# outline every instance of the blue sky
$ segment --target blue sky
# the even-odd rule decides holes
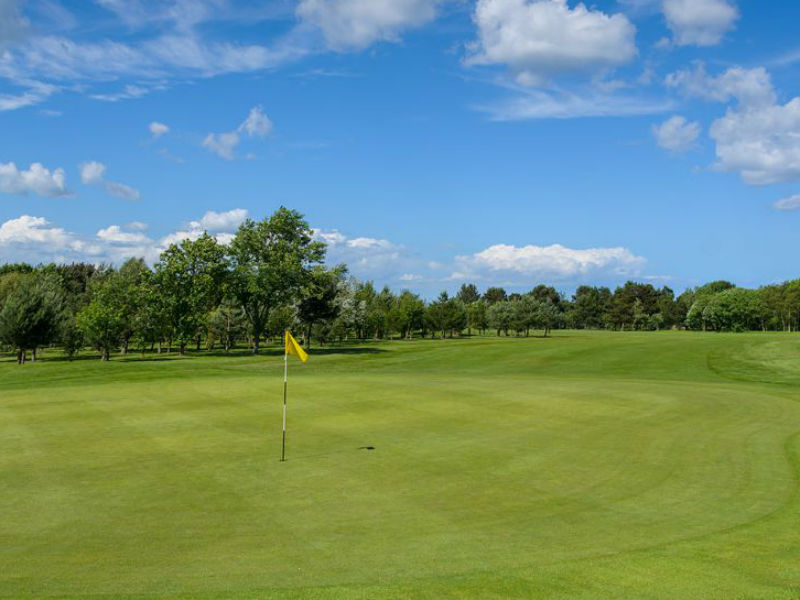
[[[681,289],[720,277],[751,286],[799,276],[794,251],[800,219],[800,46],[796,34],[800,5],[774,0],[610,0],[587,4],[562,0],[279,0],[258,3],[233,0],[95,0],[0,0],[0,256],[1,260],[118,262],[132,255],[154,260],[166,244],[208,229],[224,243],[244,217],[262,218],[282,204],[300,210],[330,247],[330,262],[346,261],[356,276],[430,295],[468,281],[523,290],[543,281],[568,292],[581,283],[614,285],[631,277]]]

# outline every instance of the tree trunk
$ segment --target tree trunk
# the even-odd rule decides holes
[[[260,332],[258,333],[254,333],[253,340],[253,348],[252,352],[254,356],[259,354],[260,346]]]
[[[179,348],[179,353],[181,356],[185,356],[186,352],[186,342],[181,340]]]
[[[101,352],[101,361],[109,361],[110,359],[110,352],[108,348],[103,348]]]
[[[22,365],[26,364],[25,363],[25,359],[26,351],[23,349],[19,349],[17,355],[17,364]]]
[[[157,354],[159,354],[159,356],[162,352],[162,341],[159,337],[159,339],[157,343]]]
[[[201,335],[198,333],[196,336],[196,349],[199,353],[200,350],[201,342]]]

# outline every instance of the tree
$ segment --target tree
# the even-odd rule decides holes
[[[199,350],[202,329],[206,324],[208,313],[218,306],[224,294],[227,277],[227,263],[224,249],[209,233],[205,233],[196,240],[185,239],[179,244],[173,244],[163,252],[155,268],[155,284],[158,291],[164,298],[166,315],[171,329],[171,333],[178,340],[180,353],[185,354],[186,345],[194,339]]]
[[[274,308],[295,302],[308,282],[313,265],[321,263],[325,256],[325,244],[314,241],[312,231],[300,213],[281,207],[267,219],[257,222],[249,219],[241,225],[230,246],[232,273],[230,284],[231,293],[241,306],[248,320],[254,340],[253,352],[257,355],[270,312]]]
[[[471,329],[474,328],[478,330],[482,335],[489,325],[488,320],[487,305],[484,300],[479,300],[467,306],[468,326],[468,330],[471,336]]]
[[[549,302],[541,302],[539,305],[538,318],[539,324],[544,330],[544,337],[547,337],[552,329],[560,325],[563,316],[556,306]]]
[[[595,329],[603,327],[611,298],[611,291],[606,287],[599,288],[585,285],[577,288],[573,298],[570,315],[573,326],[578,328]]]
[[[494,303],[488,307],[488,324],[497,331],[499,337],[502,330],[507,336],[514,317],[514,312],[512,307],[508,301]]]
[[[49,343],[57,337],[63,308],[63,296],[57,283],[50,277],[34,274],[27,274],[22,277],[12,291],[6,296],[0,311],[0,341],[16,349],[18,364],[25,364],[28,349],[35,351],[39,347]]]
[[[435,331],[441,332],[441,337],[445,338],[445,333],[448,327],[448,309],[447,305],[449,301],[449,296],[445,290],[439,296],[436,301],[430,303],[426,309],[424,317],[426,325],[431,331],[432,337]]]
[[[335,319],[338,314],[339,306],[336,301],[341,289],[343,280],[347,270],[343,264],[333,269],[329,270],[322,266],[316,266],[311,269],[303,297],[298,304],[297,316],[305,331],[305,342],[307,347],[311,348],[312,331],[315,324],[321,321],[327,321]]]
[[[481,299],[480,294],[476,285],[471,283],[469,284],[463,284],[455,297],[468,306],[476,302]]]
[[[501,302],[505,302],[507,299],[507,295],[505,290],[501,287],[490,287],[485,291],[483,298],[487,305],[492,305]]]
[[[518,300],[511,303],[513,310],[512,327],[516,330],[518,334],[524,331],[527,338],[531,328],[535,327],[539,320],[539,313],[542,302],[538,300],[528,293]]]
[[[399,332],[402,338],[411,338],[413,330],[422,328],[424,324],[425,306],[424,301],[417,295],[405,289],[397,298],[388,315],[390,329]]]

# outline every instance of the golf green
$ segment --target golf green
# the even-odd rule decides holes
[[[350,344],[341,348],[312,349],[310,363],[290,362],[288,461],[279,463],[283,361],[277,350],[259,357],[210,355],[120,360],[46,360],[18,367],[9,358],[0,361],[0,598],[365,598],[725,599],[799,599],[800,587],[800,336],[775,334],[629,333],[562,331],[549,338],[483,338]]]

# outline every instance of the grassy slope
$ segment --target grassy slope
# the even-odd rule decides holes
[[[0,597],[217,598],[555,598],[800,599],[800,484],[800,337],[776,335],[558,333],[553,339],[500,339],[372,344],[346,352],[316,353],[308,365],[292,364],[289,462],[278,463],[282,363],[279,357],[210,357],[156,361],[46,362],[20,367],[0,361]]]

